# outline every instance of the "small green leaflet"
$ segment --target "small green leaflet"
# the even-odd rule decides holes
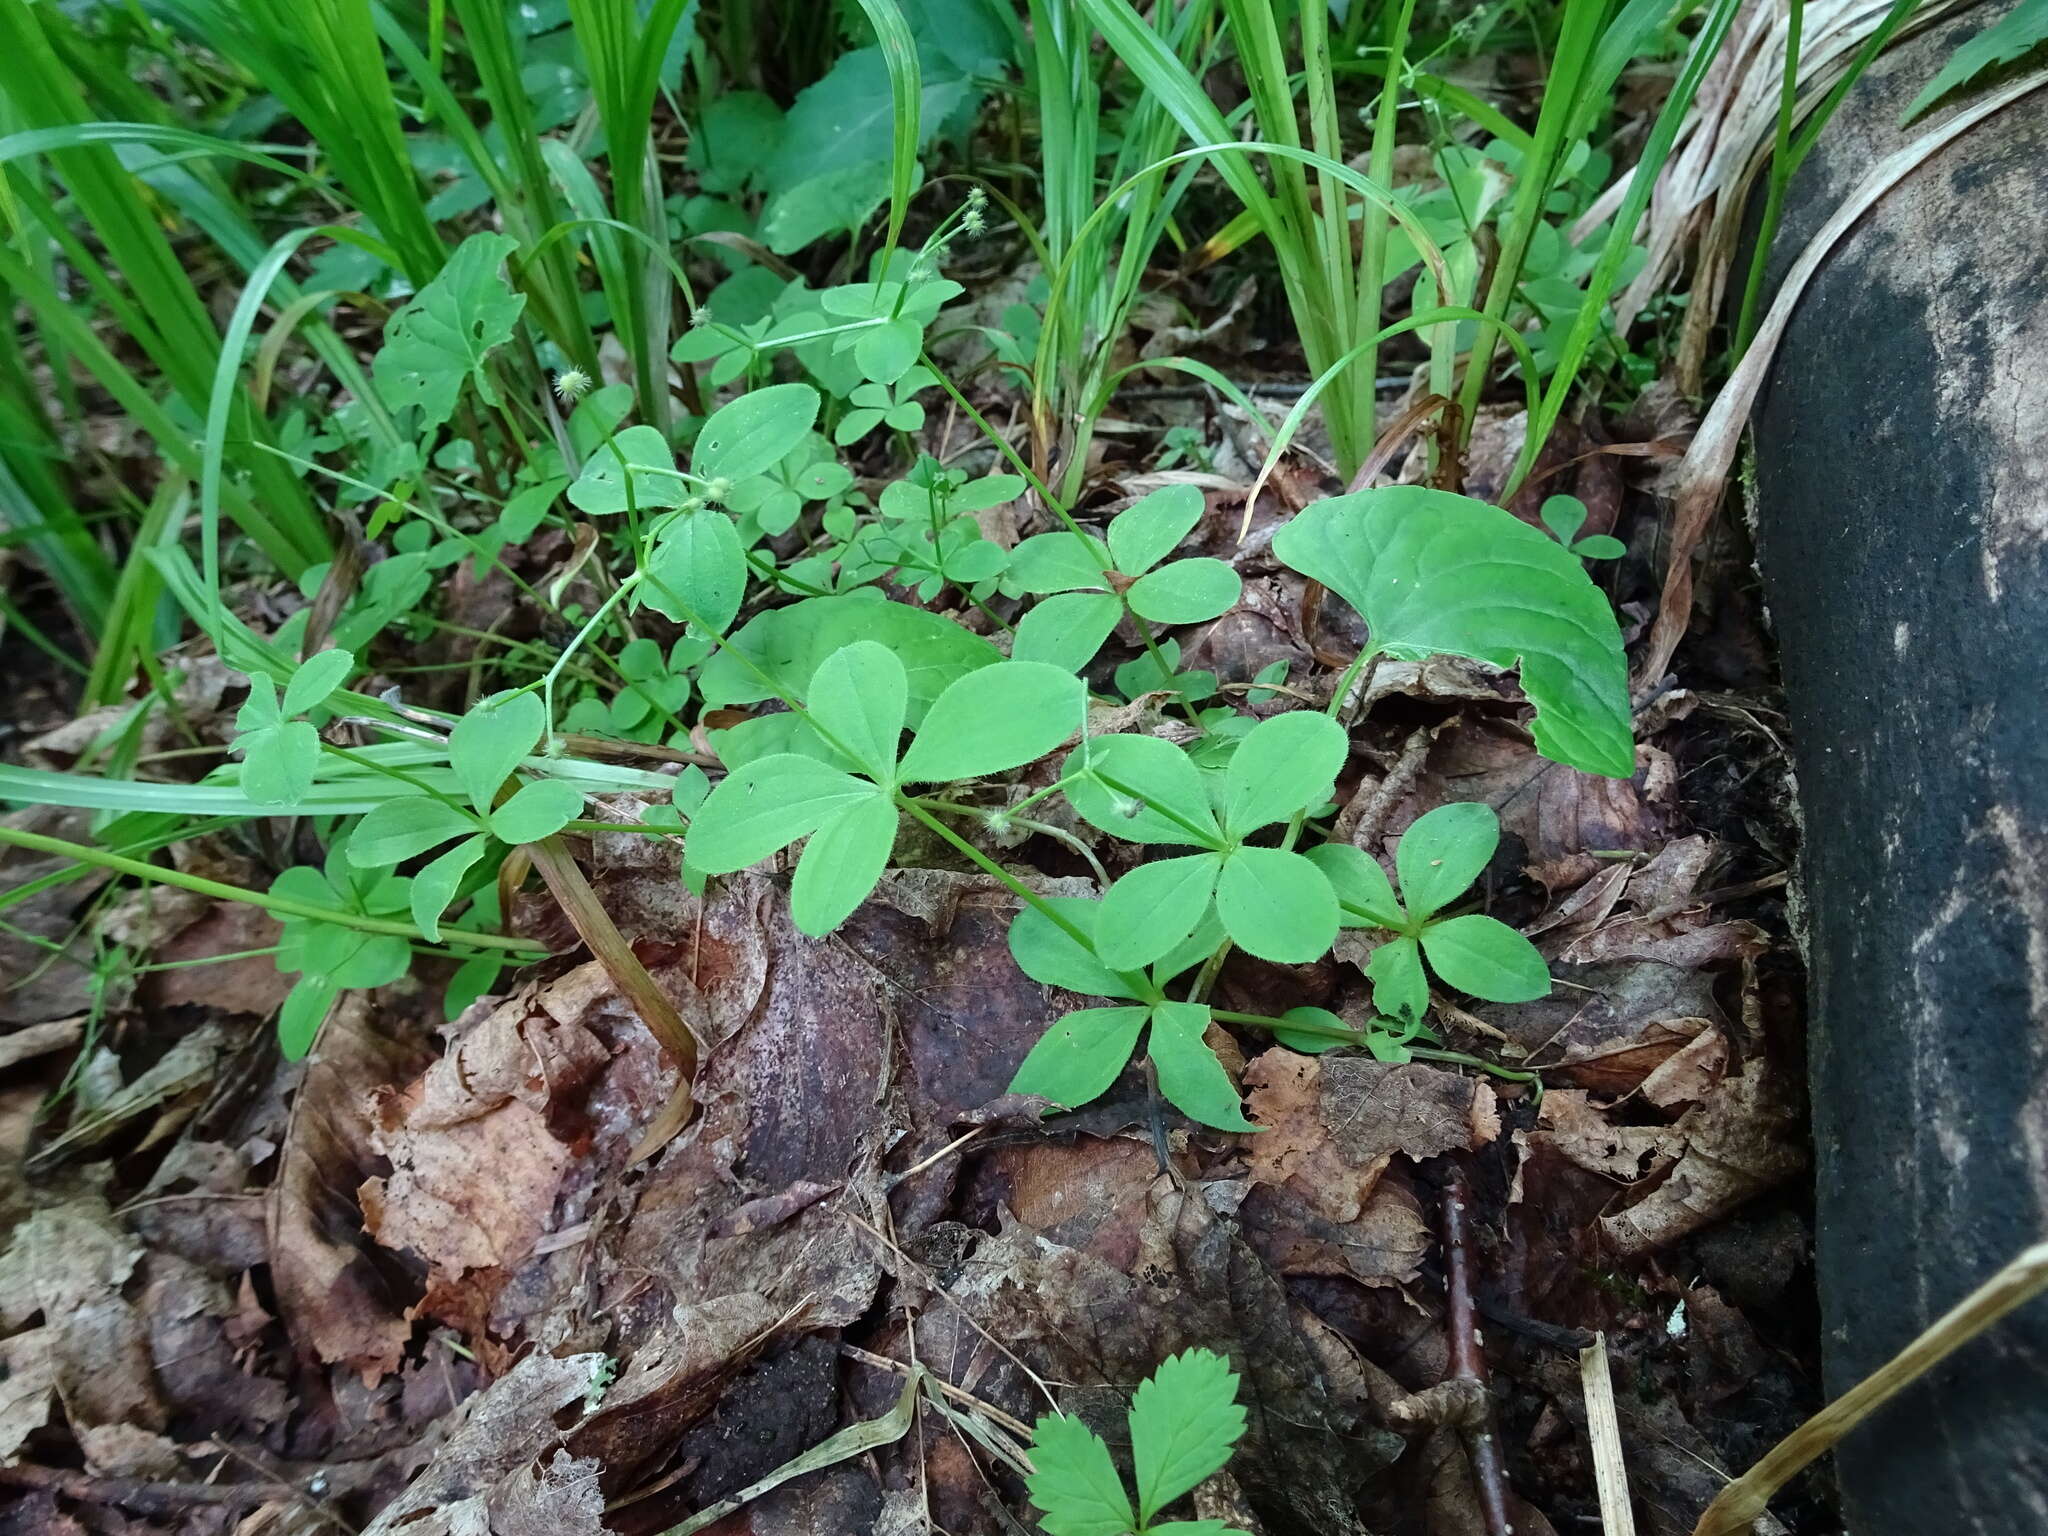
[[[772,678],[772,687],[736,657],[722,650],[705,663],[699,675],[699,689],[708,706],[757,702],[772,697],[776,690],[802,699],[808,695],[812,677],[826,658],[843,646],[862,639],[884,644],[904,666],[908,681],[908,719],[918,725],[934,699],[959,677],[1004,659],[992,644],[940,615],[886,600],[871,588],[843,596],[810,598],[757,615],[732,637],[731,646]]]
[[[1450,653],[1521,669],[1523,687],[1536,711],[1532,730],[1540,753],[1583,771],[1628,778],[1634,771],[1634,746],[1621,635],[1610,604],[1573,555],[1548,535],[1502,510],[1465,497],[1415,486],[1395,486],[1327,499],[1309,507],[1275,534],[1274,553],[1290,567],[1335,591],[1364,617],[1376,652],[1409,661]]]
[[[701,480],[734,482],[769,471],[804,440],[816,419],[821,397],[810,385],[791,383],[752,390],[717,410],[702,428],[692,454],[692,472]]]
[[[421,409],[423,434],[439,428],[452,417],[463,383],[473,380],[481,399],[493,406],[501,403],[484,366],[490,352],[510,339],[526,298],[514,292],[501,273],[502,264],[519,243],[509,235],[481,233],[470,236],[451,254],[440,273],[389,320],[384,344],[373,361],[373,380],[388,406],[395,410],[411,405]]]
[[[2008,13],[1958,47],[1937,74],[1917,96],[1902,115],[1902,125],[1911,123],[1947,94],[1993,68],[2017,60],[2048,39],[2048,0],[2022,0]]]
[[[529,692],[497,695],[482,702],[452,728],[448,743],[450,762],[478,814],[490,816],[498,793],[508,778],[537,747],[547,726],[546,709],[539,697]]]
[[[679,514],[659,531],[646,565],[644,580],[634,593],[636,605],[648,606],[677,622],[690,621],[702,630],[723,633],[737,614],[743,600],[748,573],[744,549],[732,521],[724,512],[709,507]]]
[[[1033,1473],[1025,1481],[1048,1536],[1130,1536],[1137,1532],[1243,1536],[1218,1521],[1154,1523],[1156,1514],[1224,1467],[1246,1428],[1246,1413],[1236,1402],[1238,1379],[1225,1359],[1197,1348],[1168,1358],[1137,1392],[1126,1416],[1140,1496],[1134,1508],[1104,1442],[1076,1417],[1041,1416],[1033,1430]]]
[[[593,448],[578,479],[568,488],[568,500],[579,510],[594,517],[622,513],[630,506],[641,511],[678,507],[690,496],[690,488],[676,466],[675,456],[659,430],[644,424],[626,428]]]

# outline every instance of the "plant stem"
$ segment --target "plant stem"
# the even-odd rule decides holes
[[[897,804],[1029,905],[1093,954],[1092,940],[1073,923],[999,864],[936,819],[912,797],[898,791],[895,796]]]
[[[198,877],[85,845],[7,827],[0,827],[0,843],[18,846],[219,899],[251,905],[281,916],[323,922],[364,932],[425,941],[425,936],[411,924],[315,905]],[[507,935],[487,933],[465,933],[465,941],[479,948],[545,953],[540,945]]]

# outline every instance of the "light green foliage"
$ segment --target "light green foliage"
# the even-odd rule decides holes
[[[374,381],[390,407],[416,406],[420,413],[419,430],[430,433],[453,417],[463,384],[473,382],[480,398],[489,406],[501,403],[486,366],[490,353],[510,339],[527,300],[512,291],[499,269],[519,242],[507,235],[476,234],[457,247],[438,276],[393,316],[373,366]]]
[[[1217,1521],[1157,1521],[1159,1513],[1223,1467],[1246,1429],[1246,1411],[1236,1403],[1238,1379],[1225,1359],[1207,1350],[1192,1349],[1166,1359],[1136,1393],[1127,1416],[1138,1498],[1132,1503],[1105,1442],[1077,1418],[1055,1415],[1041,1416],[1033,1430],[1034,1473],[1025,1481],[1047,1536],[1151,1536],[1160,1532],[1187,1536],[1242,1536]]]
[[[1906,109],[1901,122],[1909,124],[1948,94],[1993,69],[2018,60],[2048,40],[2048,0],[2020,0],[2014,8],[1961,45]]]
[[[1577,536],[1588,515],[1586,507],[1577,498],[1566,495],[1556,495],[1546,499],[1540,511],[1542,521],[1572,553],[1586,559],[1615,559],[1626,553],[1626,548],[1619,540],[1607,535],[1594,535],[1580,540]]]
[[[404,939],[307,919],[285,918],[277,960],[279,971],[300,974],[279,1017],[279,1037],[288,1060],[303,1056],[341,991],[386,985],[404,975],[411,965],[411,950]],[[385,916],[407,912],[411,883],[381,870],[357,868],[346,856],[344,845],[337,843],[330,851],[324,871],[301,865],[283,871],[271,884],[270,893],[325,907],[372,916]]]
[[[1374,951],[1366,968],[1378,1013],[1413,1026],[1428,1008],[1428,988],[1423,961],[1446,983],[1473,996],[1500,1002],[1528,1002],[1549,994],[1548,965],[1528,940],[1502,922],[1479,913],[1444,918],[1438,915],[1480,877],[1498,845],[1499,819],[1489,806],[1467,802],[1444,805],[1417,819],[1402,836],[1395,853],[1400,896],[1377,861],[1361,849],[1328,842],[1306,855],[1327,877],[1339,903],[1343,926],[1389,930],[1394,936]]]
[[[1585,771],[1627,778],[1635,772],[1626,665],[1614,611],[1573,556],[1548,536],[1495,507],[1464,497],[1414,486],[1398,486],[1318,501],[1278,531],[1273,550],[1288,565],[1338,594],[1365,618],[1374,652],[1408,661],[1453,653],[1520,670],[1524,690],[1535,708],[1534,737],[1542,754]]]
[[[1203,494],[1194,486],[1171,486],[1151,493],[1111,520],[1106,542],[1071,532],[1050,532],[1025,540],[1011,555],[1003,587],[1014,593],[1059,594],[1035,606],[1020,624],[1014,654],[1078,670],[1090,663],[1127,608],[1140,619],[1173,626],[1215,619],[1237,602],[1243,584],[1235,571],[1221,561],[1203,557],[1161,563],[1194,529],[1203,514]]]
[[[1028,662],[1004,662],[956,682],[936,696],[915,739],[899,760],[897,744],[908,718],[911,685],[903,662],[883,644],[864,639],[836,650],[817,667],[806,688],[810,726],[838,760],[858,766],[854,774],[799,753],[772,753],[733,770],[708,796],[693,820],[685,846],[692,865],[710,874],[729,873],[760,861],[800,838],[808,838],[792,887],[792,915],[803,932],[822,937],[846,919],[882,876],[895,839],[899,785],[923,781],[966,778],[1012,770],[1050,751],[1080,724],[1081,692],[1076,680],[1055,669]]]
[[[298,717],[323,705],[355,668],[355,658],[349,651],[331,648],[307,660],[290,675],[281,702],[277,688],[268,676],[251,676],[249,696],[236,716],[237,744],[243,755],[240,783],[251,799],[265,805],[288,805],[303,799],[312,787],[320,758],[320,739],[314,724]]]

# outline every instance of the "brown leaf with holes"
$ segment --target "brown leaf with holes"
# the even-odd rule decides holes
[[[1803,1170],[1808,1154],[1800,1090],[1773,1063],[1761,1058],[1748,1064],[1742,1075],[1724,1078],[1707,1097],[1659,1137],[1658,1152],[1674,1161],[1668,1174],[1637,1203],[1602,1220],[1601,1227],[1615,1250],[1630,1257],[1665,1247]]]

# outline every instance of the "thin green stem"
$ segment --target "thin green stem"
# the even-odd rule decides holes
[[[179,870],[157,866],[100,849],[0,825],[0,842],[106,869],[129,876],[263,909],[283,917],[296,917],[371,933],[424,941],[425,936],[413,925],[358,913],[324,907],[199,877]],[[540,945],[513,936],[489,933],[467,933],[464,940],[479,948],[544,954]]]

